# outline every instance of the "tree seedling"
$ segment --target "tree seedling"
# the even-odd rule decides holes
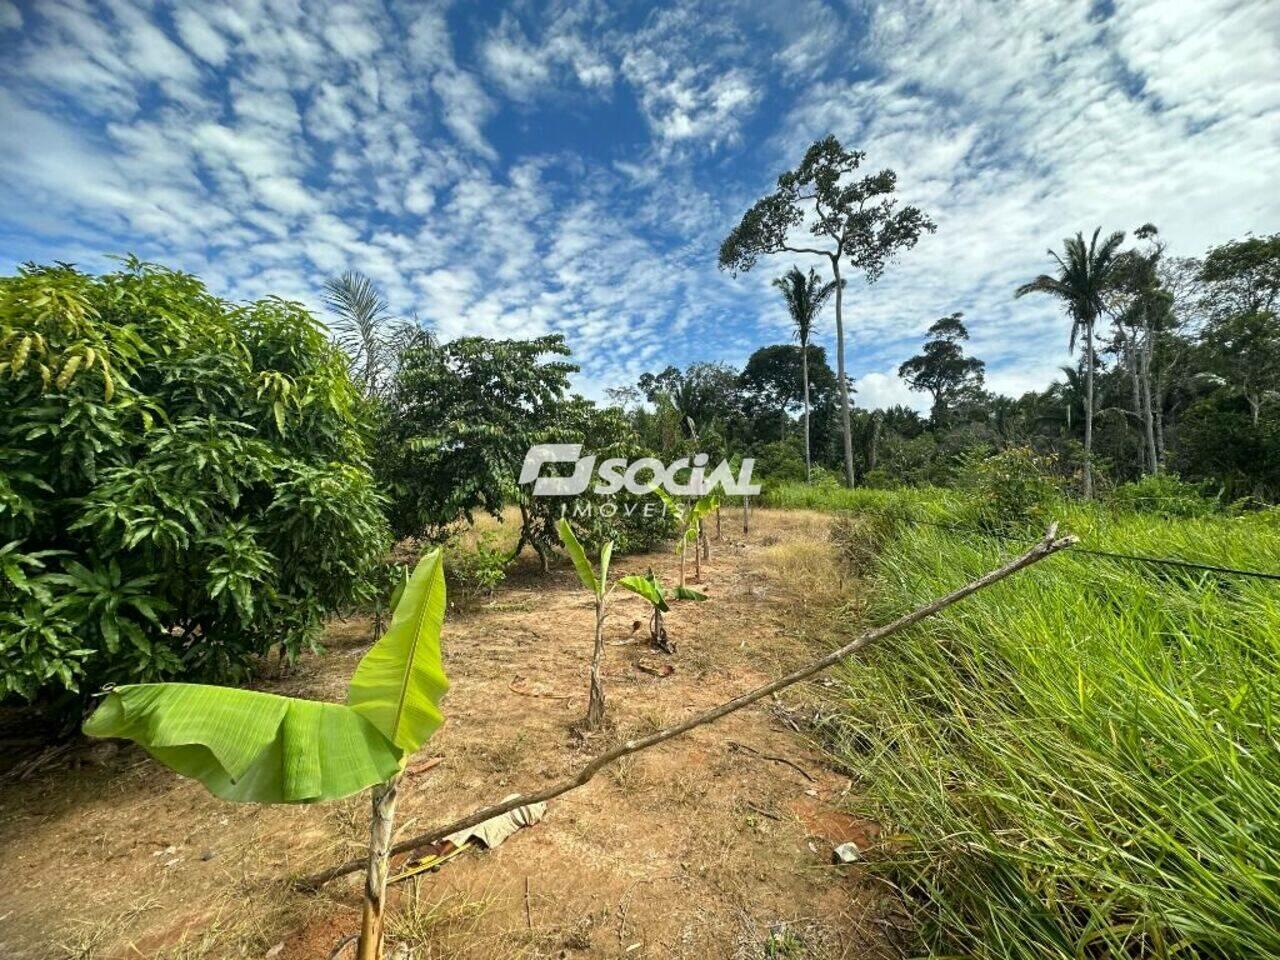
[[[664,615],[670,611],[669,601],[704,601],[708,599],[707,595],[682,585],[672,590],[666,590],[651,568],[645,576],[633,575],[618,578],[617,585],[645,599],[652,607],[652,614],[649,622],[651,643],[666,653],[675,653],[675,647],[665,630]]]
[[[87,735],[129,739],[139,744],[154,758],[182,775],[198,780],[215,795],[231,802],[314,804],[339,799],[371,787],[372,809],[366,881],[358,960],[379,960],[383,956],[385,895],[398,783],[407,761],[444,721],[439,705],[449,685],[441,662],[440,635],[446,603],[442,554],[438,548],[424,556],[393,596],[390,629],[368,650],[351,679],[345,705],[218,686],[181,683],[138,684],[115,687],[82,727]]]
[[[676,519],[679,528],[676,551],[680,558],[680,588],[686,585],[686,564],[688,544],[692,541],[695,545],[694,555],[695,565],[695,580],[701,581],[701,561],[704,554],[699,548],[705,548],[705,555],[709,560],[709,541],[704,540],[701,521],[718,508],[718,495],[712,490],[691,503],[671,495],[656,485],[652,490],[662,501]]]
[[[582,583],[594,595],[595,611],[594,644],[590,672],[588,709],[584,724],[585,730],[596,730],[603,724],[605,717],[605,697],[601,674],[604,648],[603,631],[607,599],[613,588],[607,587],[608,569],[613,548],[613,541],[607,541],[602,545],[599,556],[599,576],[594,570],[581,545],[567,520],[562,517],[556,526],[561,540],[573,563]]]

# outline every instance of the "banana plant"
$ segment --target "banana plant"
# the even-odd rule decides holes
[[[368,863],[358,960],[379,960],[383,955],[385,893],[398,784],[407,761],[444,721],[439,705],[449,686],[442,666],[440,637],[445,607],[445,583],[441,550],[427,553],[393,595],[390,628],[364,655],[351,679],[345,704],[320,702],[257,691],[188,683],[130,684],[113,688],[82,727],[88,736],[132,739],[162,764],[203,784],[214,795],[233,802],[307,804],[336,800],[371,788],[372,807]]]
[[[584,725],[587,730],[596,730],[604,723],[606,707],[602,678],[602,665],[604,649],[603,630],[607,600],[612,588],[607,585],[608,570],[614,543],[608,540],[602,545],[599,556],[599,574],[597,575],[567,520],[563,517],[556,523],[559,536],[574,565],[582,584],[594,595],[595,611],[594,644],[590,673],[588,707]]]
[[[714,490],[703,495],[694,501],[688,502],[672,495],[655,485],[652,489],[676,519],[679,529],[676,551],[680,558],[680,587],[685,587],[687,550],[689,542],[694,542],[695,580],[701,582],[701,571],[702,549],[709,560],[709,542],[705,541],[702,530],[702,520],[718,508],[718,497]]]
[[[649,622],[651,643],[667,653],[675,653],[675,647],[665,630],[664,617],[670,610],[669,601],[704,601],[708,599],[707,595],[686,586],[678,586],[673,590],[666,589],[651,568],[650,568],[646,576],[632,575],[619,578],[616,585],[637,595],[649,602],[652,607],[652,614]]]

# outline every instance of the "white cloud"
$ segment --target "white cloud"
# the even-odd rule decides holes
[[[202,15],[192,8],[184,7],[175,11],[174,20],[181,40],[188,49],[203,61],[214,66],[221,66],[227,61],[229,45],[225,36],[213,27]]]
[[[940,227],[869,288],[854,279],[847,298],[848,352],[860,403],[927,405],[894,375],[933,318],[962,309],[992,386],[1015,393],[1047,381],[1066,358],[1066,324],[1051,303],[1012,299],[1013,288],[1048,265],[1043,250],[1076,229],[1125,228],[1153,219],[1176,252],[1186,254],[1280,221],[1280,76],[1273,70],[1279,25],[1261,0],[1119,0],[1106,18],[1084,0],[867,0],[854,15],[819,0],[713,0],[621,16],[591,0],[515,4],[487,22],[460,6],[355,0],[325,11],[278,0],[176,7],[170,22],[150,0],[51,0],[24,13],[0,0],[0,29],[19,26],[0,65],[0,183],[6,194],[6,257],[71,256],[91,265],[102,251],[130,250],[203,273],[221,292],[238,297],[275,292],[316,302],[323,277],[349,268],[369,272],[401,311],[419,310],[446,335],[566,333],[585,369],[580,384],[594,392],[668,363],[717,358],[739,364],[756,345],[788,339],[790,326],[769,278],[791,264],[782,258],[736,280],[714,270],[715,247],[736,218],[815,137],[832,131],[900,172],[902,199],[925,206]],[[825,315],[821,342],[833,350],[831,313]]]
[[[14,30],[21,29],[23,22],[23,17],[18,7],[10,0],[3,0],[0,4],[0,29],[10,29]]]

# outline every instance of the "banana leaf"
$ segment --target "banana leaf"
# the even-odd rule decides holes
[[[422,557],[402,590],[387,631],[364,656],[349,683],[347,705],[361,715],[408,757],[418,749],[444,721],[439,705],[449,685],[443,669],[440,642],[446,598],[442,550],[438,548]]]
[[[685,586],[677,586],[670,594],[674,599],[684,601],[706,601],[709,596],[696,590]]]
[[[160,762],[181,774],[198,780],[217,797],[231,801],[263,803],[313,803],[343,798],[389,778],[400,770],[401,752],[362,716],[346,706],[218,686],[177,683],[125,685],[113,689],[83,727],[88,736],[131,739]]]
[[[566,519],[562,517],[557,524],[557,528],[560,538],[574,565],[581,581],[588,589],[598,596],[602,588],[601,583],[597,579],[583,548]],[[607,556],[602,552],[602,558],[607,566]],[[611,554],[612,547],[611,542],[608,547]]]
[[[669,609],[664,592],[651,571],[648,576],[631,575],[618,578],[617,585],[640,596],[665,614]]]

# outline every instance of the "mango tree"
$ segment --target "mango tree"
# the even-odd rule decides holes
[[[606,541],[601,547],[599,557],[599,574],[597,575],[567,520],[562,517],[557,526],[562,542],[572,561],[582,583],[594,595],[595,611],[594,644],[590,671],[588,708],[583,727],[588,730],[595,730],[603,724],[605,716],[605,698],[602,681],[602,666],[604,646],[603,631],[607,599],[613,588],[607,588],[608,570],[613,548],[613,541]]]
[[[651,568],[645,576],[632,575],[619,578],[617,585],[645,599],[652,607],[652,614],[649,622],[651,643],[667,653],[675,653],[675,647],[666,632],[663,617],[670,610],[669,601],[704,601],[708,599],[705,594],[682,585],[672,590],[666,590]]]
[[[83,726],[86,735],[132,739],[163,765],[198,781],[219,798],[235,802],[308,804],[336,800],[371,787],[372,808],[366,882],[358,960],[377,960],[383,953],[384,902],[398,783],[407,761],[444,721],[439,704],[449,686],[441,661],[440,636],[445,606],[445,582],[440,549],[425,554],[398,592],[389,629],[366,653],[351,679],[345,704],[320,702],[256,691],[187,683],[150,683],[115,687]]]

